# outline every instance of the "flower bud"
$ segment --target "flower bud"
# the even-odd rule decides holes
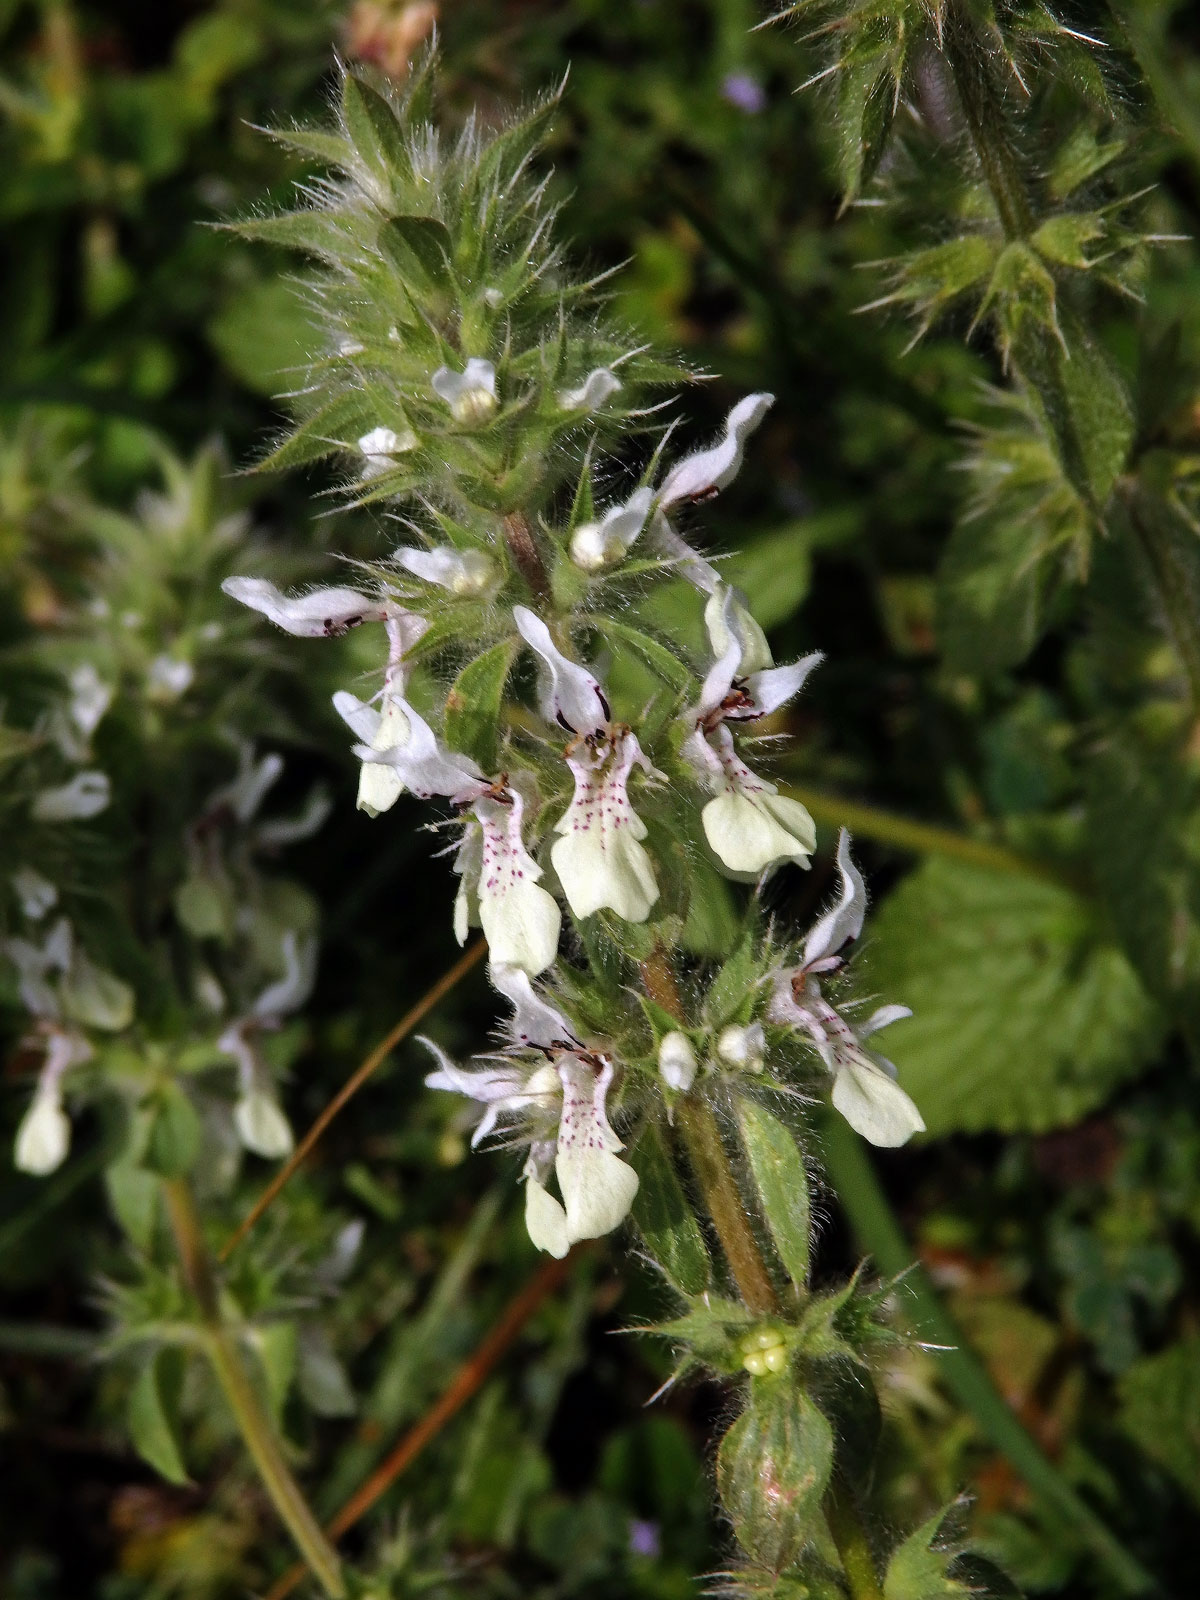
[[[765,1043],[764,1031],[761,1024],[756,1023],[746,1027],[731,1025],[722,1030],[716,1041],[716,1052],[719,1059],[725,1065],[755,1072],[762,1072]]]
[[[449,546],[440,546],[430,550],[404,548],[397,551],[395,558],[399,565],[417,577],[436,584],[459,596],[470,597],[482,595],[495,586],[498,576],[497,564],[485,551],[471,549],[459,550]]]
[[[778,1574],[796,1562],[806,1544],[819,1533],[822,1524],[821,1503],[833,1466],[833,1434],[829,1422],[808,1396],[785,1381],[751,1385],[748,1407],[722,1440],[717,1459],[717,1487],[740,1544],[754,1561]],[[761,1351],[763,1372],[771,1369]]]
[[[661,1077],[669,1088],[685,1093],[692,1087],[697,1071],[697,1059],[691,1042],[683,1032],[674,1031],[664,1036],[658,1049],[658,1065]]]

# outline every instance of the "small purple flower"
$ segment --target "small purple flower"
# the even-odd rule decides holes
[[[751,75],[745,72],[734,72],[726,75],[722,83],[721,92],[725,100],[748,115],[755,115],[762,112],[766,105],[766,94],[761,84]]]
[[[629,1549],[631,1553],[656,1559],[661,1555],[661,1542],[659,1525],[652,1521],[631,1519],[629,1525]]]

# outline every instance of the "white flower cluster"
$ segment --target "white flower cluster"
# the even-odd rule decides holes
[[[636,774],[644,792],[668,780],[651,764],[633,727],[615,718],[601,679],[571,654],[570,619],[517,604],[510,611],[517,636],[536,659],[543,748],[559,743],[571,797],[549,827],[548,862],[539,865],[526,824],[544,814],[543,780],[532,770],[485,771],[469,756],[451,748],[408,699],[413,651],[425,635],[437,603],[385,585],[374,596],[339,586],[288,597],[260,578],[233,578],[224,590],[296,636],[334,636],[365,623],[383,622],[387,645],[381,690],[369,702],[344,689],[334,696],[334,707],[358,738],[359,807],[374,816],[390,808],[403,792],[447,800],[456,814],[454,929],[461,944],[474,924],[487,938],[493,983],[516,1007],[511,1045],[501,1060],[469,1073],[444,1058],[429,1082],[485,1104],[476,1142],[503,1125],[530,1145],[525,1170],[529,1230],[536,1243],[554,1253],[618,1225],[638,1186],[607,1120],[606,1101],[618,1067],[582,1043],[562,1015],[536,996],[530,984],[557,960],[562,921],[559,894],[577,920],[605,911],[635,924],[645,921],[661,898],[657,870],[630,788]],[[661,568],[679,570],[707,596],[704,614],[712,658],[695,703],[686,709],[672,744],[707,798],[699,818],[707,843],[728,874],[750,882],[786,862],[807,866],[816,841],[808,811],[746,765],[738,736],[797,695],[820,655],[776,667],[764,635],[737,596],[670,525],[674,509],[709,498],[733,481],[748,441],[773,401],[757,393],[733,407],[720,440],[671,466],[657,490],[647,485],[570,533],[567,554],[589,576],[615,568],[642,537]],[[504,581],[499,562],[485,550],[445,546],[397,550],[394,564],[422,584],[492,607]],[[483,428],[500,405],[494,366],[471,357],[461,371],[440,367],[430,385],[463,429]],[[812,994],[791,1018],[817,1035],[835,1073],[835,1103],[844,1108],[868,1058],[853,1053],[834,1009]],[[713,1048],[725,1068],[761,1071],[765,1046],[762,1024],[725,1029]],[[689,1091],[699,1069],[690,1041],[681,1031],[662,1041],[661,1077],[673,1092]],[[602,406],[621,386],[610,370],[597,369],[557,400],[568,413]],[[381,427],[359,441],[369,474],[389,469],[400,449],[395,433]],[[554,1171],[562,1202],[545,1185]]]

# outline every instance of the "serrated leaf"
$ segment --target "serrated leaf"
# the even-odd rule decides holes
[[[1091,263],[1087,248],[1105,235],[1105,227],[1099,216],[1093,213],[1066,213],[1047,218],[1032,235],[1031,242],[1043,257],[1057,263],[1085,270]]]
[[[894,1551],[889,1561],[884,1581],[884,1600],[951,1600],[969,1593],[966,1587],[949,1576],[948,1568],[958,1551],[957,1546],[946,1549],[939,1537],[947,1513],[944,1508],[925,1522]]]
[[[932,1134],[960,1131],[1041,1132],[1080,1120],[1155,1057],[1163,1020],[1124,956],[1106,935],[1096,911],[1071,889],[1029,876],[1001,873],[949,860],[930,860],[904,880],[876,912],[866,968],[872,990],[889,1001],[910,1005],[915,1017],[892,1025],[881,1045],[899,1068],[900,1080],[921,1111]]]
[[[652,1124],[645,1129],[629,1156],[640,1182],[633,1212],[634,1221],[644,1238],[651,1256],[674,1286],[686,1295],[702,1295],[712,1283],[712,1265],[696,1218],[678,1178],[660,1129]]]
[[[782,1262],[798,1291],[807,1285],[810,1260],[811,1213],[808,1177],[804,1160],[791,1131],[765,1107],[743,1097],[737,1109],[740,1132],[751,1175],[761,1201],[761,1209]]]
[[[1195,1023],[1200,1020],[1200,872],[1195,841],[1200,835],[1200,783],[1185,750],[1186,731],[1164,739],[1128,726],[1113,730],[1093,747],[1086,767],[1088,819],[1092,866],[1120,939],[1149,989],[1175,1013]]]
[[[445,736],[451,748],[474,758],[487,774],[494,773],[497,759],[497,736],[500,723],[500,709],[505,685],[516,653],[517,640],[507,639],[492,647],[467,665],[458,675],[448,694],[445,713]]]
[[[178,1409],[184,1373],[185,1357],[180,1349],[166,1348],[157,1351],[138,1376],[129,1397],[128,1420],[131,1441],[139,1454],[169,1482],[180,1485],[190,1482],[179,1441]]]

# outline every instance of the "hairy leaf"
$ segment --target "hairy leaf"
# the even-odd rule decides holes
[[[932,1134],[959,1131],[1043,1131],[1079,1120],[1152,1060],[1162,1033],[1161,1016],[1091,905],[1069,887],[936,858],[916,870],[889,896],[876,915],[866,966],[871,988],[888,1001],[910,1005],[915,1016],[889,1028],[883,1047],[899,1068],[901,1082],[916,1102]]]

